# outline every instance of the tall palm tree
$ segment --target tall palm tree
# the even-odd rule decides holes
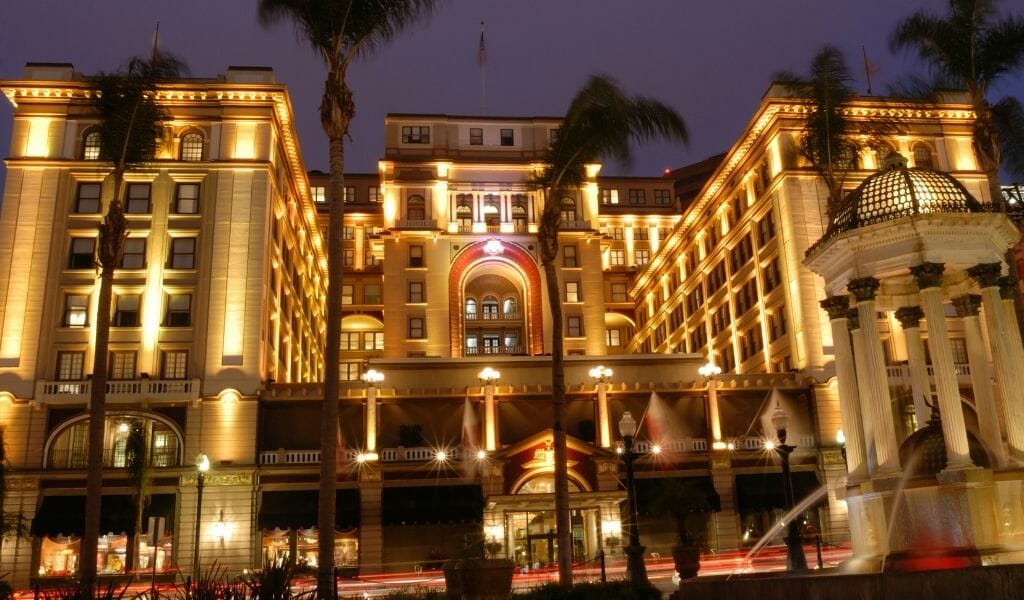
[[[324,356],[325,361],[321,423],[321,460],[318,517],[318,598],[331,597],[333,589],[335,501],[339,443],[338,409],[340,341],[342,306],[344,194],[344,141],[355,112],[353,95],[347,81],[347,70],[352,61],[370,53],[384,45],[403,29],[430,13],[439,2],[435,0],[260,0],[257,13],[264,25],[287,20],[293,24],[300,39],[308,43],[326,64],[327,72],[320,108],[321,125],[329,140],[329,188],[327,317]]]
[[[539,242],[552,324],[552,383],[555,502],[560,582],[571,585],[573,550],[569,503],[566,434],[563,422],[565,405],[564,355],[562,311],[556,259],[559,247],[558,236],[561,225],[561,211],[557,200],[567,191],[579,187],[585,176],[585,165],[596,162],[603,157],[610,157],[627,164],[631,157],[631,142],[642,142],[661,137],[687,142],[688,134],[683,120],[670,106],[646,97],[630,97],[610,77],[597,75],[590,78],[573,99],[546,156],[547,167],[539,180],[546,194],[539,232]]]
[[[974,109],[973,145],[981,170],[987,174],[992,204],[1000,210],[1006,210],[999,183],[999,168],[1004,165],[1013,175],[1024,176],[1024,107],[1019,99],[1009,96],[996,101],[989,101],[989,89],[1010,77],[1024,73],[1024,17],[1011,15],[999,19],[996,0],[949,0],[949,12],[943,16],[936,16],[922,9],[899,22],[891,39],[893,50],[910,50],[928,65],[934,76],[966,90]]]
[[[132,490],[134,506],[134,525],[129,547],[127,551],[126,562],[129,568],[134,568],[138,563],[138,556],[139,540],[142,535],[142,525],[143,515],[150,501],[150,457],[146,423],[141,420],[134,420],[128,424],[128,433],[125,446],[125,463]]]
[[[113,164],[106,188],[109,193],[108,210],[99,228],[96,264],[100,274],[95,331],[94,358],[89,408],[88,461],[85,522],[81,550],[81,574],[83,588],[91,593],[95,585],[102,488],[105,403],[113,279],[115,270],[120,267],[128,226],[121,200],[125,173],[151,160],[155,154],[165,112],[155,101],[155,92],[159,82],[177,79],[185,68],[178,59],[155,50],[150,58],[133,58],[121,72],[99,75],[94,82],[97,93],[93,95],[100,137],[100,159]]]
[[[811,60],[809,73],[805,76],[786,71],[775,73],[774,79],[788,86],[800,97],[810,101],[810,107],[805,118],[804,135],[799,144],[799,150],[819,175],[827,187],[829,196],[828,206],[830,216],[834,208],[842,199],[842,188],[848,172],[854,165],[854,158],[859,147],[858,140],[852,134],[852,125],[842,109],[855,97],[853,81],[841,50],[826,44]]]

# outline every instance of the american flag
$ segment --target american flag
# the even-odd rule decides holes
[[[481,30],[479,43],[478,56],[478,63],[482,68],[486,63],[486,50],[484,34],[484,23],[482,20],[481,25]]]

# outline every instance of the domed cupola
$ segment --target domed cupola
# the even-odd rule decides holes
[[[909,477],[934,477],[947,466],[947,455],[942,430],[942,425],[937,405],[932,405],[932,414],[926,425],[906,438],[899,448],[900,462]],[[970,459],[977,466],[990,467],[989,455],[983,444],[971,431],[967,431],[967,435]]]

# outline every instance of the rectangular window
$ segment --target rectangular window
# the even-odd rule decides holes
[[[500,129],[500,146],[514,146],[514,133],[513,129],[506,129],[502,128],[504,129]]]
[[[623,266],[625,262],[624,250],[620,249],[610,249],[609,252],[609,262],[610,266]]]
[[[377,203],[381,201],[380,192],[379,187],[373,186],[368,189],[368,194],[369,202],[373,203]]]
[[[340,344],[339,346],[340,350],[360,350],[360,333],[353,331],[342,331],[340,337]]]
[[[136,352],[110,352],[110,371],[109,376],[111,380],[128,380],[135,379],[136,356]]]
[[[339,379],[342,381],[358,381],[362,374],[362,362],[340,362]]]
[[[578,267],[577,248],[575,245],[567,245],[562,247],[563,259],[563,267],[572,268]]]
[[[381,304],[381,288],[380,284],[364,284],[363,289],[363,300],[364,304],[372,305]]]
[[[641,266],[647,264],[650,258],[650,249],[636,249],[635,252],[635,260],[636,264]]]
[[[408,282],[408,303],[421,303],[425,302],[424,282]]]
[[[354,240],[355,236],[354,231],[355,231],[354,227],[350,226],[343,226],[343,240]]]
[[[343,251],[343,265],[347,267],[354,266],[354,248],[344,248]]]
[[[615,205],[619,203],[619,197],[617,189],[601,189],[601,204],[606,205]]]
[[[195,269],[195,260],[196,238],[192,237],[182,237],[180,238],[172,238],[171,243],[171,249],[168,267],[172,269]]]
[[[646,227],[635,227],[633,230],[634,241],[649,241],[649,229]]]
[[[426,126],[402,126],[402,143],[409,144],[430,144],[430,128]]]
[[[79,328],[83,327],[87,325],[88,306],[88,295],[82,294],[67,294],[65,298],[64,313],[62,325],[66,327]]]
[[[187,374],[188,352],[184,350],[171,350],[162,352],[161,375],[162,379],[175,380],[187,379]]]
[[[66,352],[57,352],[57,362],[56,379],[62,381],[83,380],[84,352],[79,351]]]
[[[121,269],[145,269],[146,238],[129,238],[125,240],[121,264]]]
[[[87,214],[94,214],[100,212],[101,202],[101,183],[89,182],[87,183],[79,183],[77,188],[74,213]]]
[[[758,236],[758,242],[759,246],[764,246],[775,237],[775,227],[773,214],[770,210],[757,224]]]
[[[578,316],[569,316],[567,319],[567,329],[566,336],[574,338],[583,337],[582,317]]]
[[[567,281],[565,284],[565,301],[573,303],[580,302],[579,283],[574,281]]]
[[[411,245],[409,248],[408,266],[416,268],[424,267],[423,246],[419,245]]]
[[[624,239],[624,228],[620,227],[613,227],[610,231],[612,239],[620,241]]]
[[[88,237],[90,238],[73,238],[71,239],[68,269],[92,269],[95,265],[95,248],[96,238]]]
[[[671,205],[672,201],[671,196],[671,191],[667,189],[655,189],[654,192],[654,201],[656,205],[666,206],[667,205]]]
[[[410,317],[408,320],[408,339],[422,339],[424,336],[424,319],[421,317]]]
[[[621,330],[617,329],[607,329],[606,332],[606,340],[607,346],[612,347],[617,347],[621,346]]]
[[[641,205],[646,204],[646,199],[645,190],[641,189],[631,189],[628,191],[629,199],[629,203],[632,205]]]
[[[470,128],[469,133],[469,141],[470,145],[483,145],[483,132],[482,128]]]
[[[117,327],[137,327],[139,322],[140,296],[137,294],[117,295],[115,306],[115,311],[112,320],[112,326]]]
[[[148,214],[150,210],[151,184],[147,183],[128,183],[125,205],[125,212],[131,214]]]
[[[611,301],[617,303],[628,302],[627,287],[625,283],[611,283]]]
[[[316,203],[326,203],[326,186],[311,186],[310,188],[312,200]]]
[[[370,332],[363,332],[362,336],[363,338],[363,350],[383,350],[383,331]]]
[[[364,253],[364,265],[367,267],[372,267],[380,263],[374,254],[372,249],[368,248]]]
[[[342,305],[349,305],[353,304],[354,290],[354,286],[351,284],[342,284]]]
[[[198,207],[200,187],[198,183],[179,183],[176,187],[174,211],[177,214],[198,214]]]
[[[167,309],[165,321],[165,325],[169,327],[188,327],[191,323],[191,294],[168,294]]]
[[[353,186],[346,186],[344,189],[344,203],[351,203],[356,201],[356,188]]]

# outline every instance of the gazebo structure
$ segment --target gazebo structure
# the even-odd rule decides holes
[[[1004,255],[1020,235],[1005,215],[987,212],[953,176],[894,162],[866,180],[833,210],[825,236],[809,249],[804,263],[823,278],[827,297],[820,302],[830,318],[849,475],[845,491],[851,528],[855,568],[891,570],[1013,562],[1024,560],[1024,507],[1022,501],[1024,442],[1024,349],[1008,289],[1015,283],[1005,276]],[[918,429],[900,445],[894,420],[878,314],[894,313],[905,335]],[[971,389],[960,388],[947,326],[954,319],[961,319],[966,341]]]

